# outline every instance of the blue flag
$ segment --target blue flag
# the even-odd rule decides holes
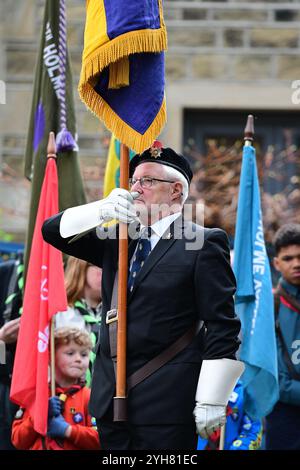
[[[255,150],[252,146],[245,146],[243,152],[234,247],[234,262],[233,267],[237,281],[237,288],[235,300],[236,312],[242,323],[242,343],[240,353],[240,359],[247,365],[242,378],[245,389],[245,411],[254,419],[259,419],[269,413],[279,398],[277,363],[277,355],[274,318],[274,304],[269,260],[266,251],[264,239],[259,186],[256,163]]]

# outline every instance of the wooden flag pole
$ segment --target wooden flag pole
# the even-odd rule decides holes
[[[55,344],[54,339],[55,321],[53,316],[50,323],[50,376],[51,392],[51,396],[55,396]],[[47,150],[47,159],[52,158],[57,159],[56,151],[56,147],[55,136],[54,132],[50,132],[49,135]]]
[[[117,342],[117,358],[116,381],[116,395],[114,398],[114,421],[126,421],[127,417],[126,398],[126,352],[127,330],[127,288],[128,266],[128,228],[126,223],[119,223],[119,251],[118,274],[118,319]],[[120,187],[128,190],[129,172],[129,149],[125,144],[121,144],[120,165]]]

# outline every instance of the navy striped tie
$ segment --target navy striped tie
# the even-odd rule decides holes
[[[151,232],[151,227],[146,227],[142,230],[133,258],[133,260],[129,274],[128,283],[128,288],[130,292],[133,290],[135,280],[138,273],[142,267],[151,250],[151,244],[150,240]]]

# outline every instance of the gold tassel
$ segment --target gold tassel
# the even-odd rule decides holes
[[[109,66],[113,63],[118,61],[123,57],[127,58],[131,54],[148,52],[159,53],[167,48],[167,38],[165,30],[138,30],[136,31],[128,32],[104,45],[95,50],[87,57],[83,56],[79,85],[79,89],[83,87],[86,82],[91,80],[96,75],[102,71],[105,67]]]
[[[128,57],[124,57],[116,62],[111,63],[109,66],[109,81],[108,88],[111,89],[117,89],[122,87],[129,86],[129,61]]]

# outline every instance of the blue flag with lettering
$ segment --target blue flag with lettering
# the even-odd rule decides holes
[[[251,146],[245,146],[243,152],[234,247],[234,260],[233,267],[237,282],[237,289],[235,299],[235,307],[242,324],[242,342],[240,352],[240,359],[247,365],[242,378],[245,389],[245,411],[255,420],[267,415],[271,411],[279,396],[277,364],[277,355],[274,318],[274,306],[270,268],[265,246],[260,199],[260,191],[256,164],[255,149]]]

